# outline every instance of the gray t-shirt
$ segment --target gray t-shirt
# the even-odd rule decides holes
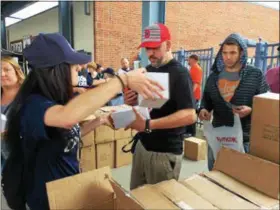
[[[222,71],[219,75],[219,80],[218,84],[219,90],[221,94],[225,101],[230,102],[234,94],[236,89],[238,86],[240,81],[240,77],[239,72],[232,72]]]

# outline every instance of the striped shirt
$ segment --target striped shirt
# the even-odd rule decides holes
[[[209,112],[213,111],[213,127],[228,126],[232,127],[234,124],[234,117],[232,109],[228,106],[226,102],[221,95],[218,86],[219,72],[214,70],[207,80],[202,101],[200,109],[206,108]],[[253,96],[269,91],[269,87],[261,70],[256,68],[252,66],[245,66],[240,72],[240,82],[230,102],[232,104],[239,106],[244,105],[252,107],[253,101]],[[251,123],[251,114],[241,119],[242,126],[243,132],[243,141],[248,143],[249,138]]]

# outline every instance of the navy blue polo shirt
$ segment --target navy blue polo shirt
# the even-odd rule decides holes
[[[30,154],[34,154],[33,158],[29,161],[29,168],[31,163],[32,165],[28,179],[26,197],[27,195],[27,205],[33,210],[41,209],[39,210],[49,209],[46,188],[46,183],[55,180],[74,175],[79,173],[79,165],[77,155],[80,139],[80,129],[78,125],[75,125],[72,129],[60,131],[56,128],[46,126],[44,123],[44,116],[47,109],[56,104],[55,102],[51,101],[44,97],[39,95],[30,95],[21,110],[21,127],[22,149],[24,156],[30,156]]]

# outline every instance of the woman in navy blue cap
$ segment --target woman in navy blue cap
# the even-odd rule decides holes
[[[81,69],[80,64],[86,64],[92,60],[89,56],[75,52],[64,37],[57,33],[51,34],[39,34],[32,43],[24,51],[24,55],[32,69],[20,89],[10,109],[7,125],[7,134],[5,138],[10,150],[10,154],[6,165],[12,165],[12,160],[18,160],[23,162],[24,198],[22,198],[23,205],[20,207],[13,207],[11,208],[23,209],[26,203],[31,210],[43,210],[49,208],[46,190],[46,183],[58,179],[73,175],[79,173],[79,164],[77,158],[78,148],[80,140],[80,133],[84,135],[96,126],[106,123],[107,119],[93,122],[88,124],[81,132],[78,123],[84,119],[106,103],[126,86],[142,95],[146,98],[153,98],[155,94],[161,96],[158,90],[162,89],[159,84],[145,77],[143,68],[124,75],[116,76],[109,82],[73,98],[73,86],[77,86],[78,80],[78,73]],[[4,166],[3,172],[4,186],[7,179]],[[15,202],[11,202],[7,199],[10,204]]]

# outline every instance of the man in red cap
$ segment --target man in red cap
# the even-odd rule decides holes
[[[188,70],[173,58],[171,48],[171,37],[168,28],[162,24],[155,24],[145,28],[142,42],[139,48],[145,48],[147,56],[151,64],[146,67],[147,72],[160,72],[169,74],[170,99],[159,109],[154,109],[150,112],[151,120],[145,120],[140,114],[136,112],[136,120],[129,126],[133,129],[139,131],[135,138],[133,150],[133,159],[130,188],[133,189],[145,184],[155,184],[162,181],[172,179],[178,179],[180,174],[183,148],[183,136],[185,132],[185,126],[193,124],[196,120],[195,105],[193,93],[192,82]],[[125,102],[130,105],[136,105],[137,96],[132,91],[125,91]]]

